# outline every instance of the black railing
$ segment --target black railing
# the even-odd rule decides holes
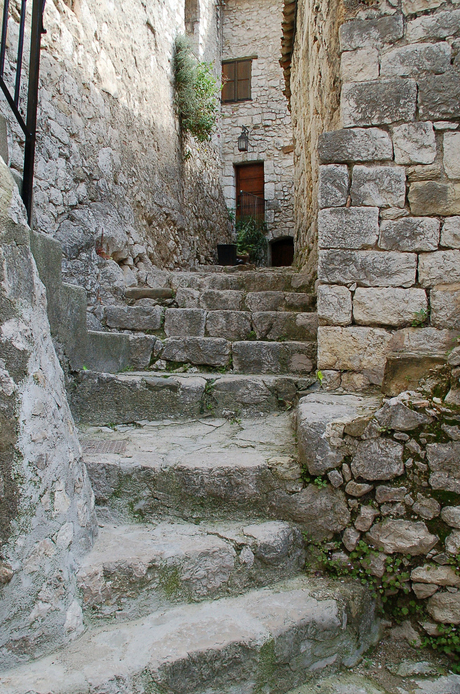
[[[4,79],[9,14],[9,0],[4,0],[1,41],[0,48],[0,87],[25,137],[22,196],[27,212],[29,224],[31,223],[32,213],[33,183],[35,151],[38,95],[41,34],[44,32],[43,23],[43,13],[46,0],[32,0],[32,6],[30,36],[30,54],[28,72],[27,98],[25,108],[21,104],[21,86],[26,20],[26,6],[27,0],[21,0],[17,54],[17,59],[14,77],[14,97]]]
[[[264,198],[253,194],[242,191],[240,191],[238,195],[236,215],[238,219],[244,217],[252,217],[259,221],[264,221],[265,215],[265,202]]]

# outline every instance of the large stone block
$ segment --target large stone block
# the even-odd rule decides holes
[[[428,327],[424,328],[404,328],[394,333],[390,345],[391,351],[418,355],[418,359],[422,355],[442,355],[445,359],[447,351],[451,349],[455,344],[458,333],[452,330],[442,329],[437,329],[433,327]]]
[[[142,305],[128,306],[106,306],[104,310],[104,314],[106,325],[111,328],[139,331],[155,330],[159,330],[161,326],[163,314],[163,308],[158,305],[152,304],[151,300],[144,299]]]
[[[341,207],[343,208],[331,208],[319,210],[318,217],[318,242],[320,248],[355,249],[360,249],[374,246],[377,240],[379,231],[379,211],[377,207],[366,209]]]
[[[383,221],[380,226],[379,247],[386,250],[411,251],[415,252],[432,251],[438,249],[440,222],[434,218],[425,218],[407,217],[399,220],[395,220]]]
[[[368,533],[368,539],[379,549],[389,554],[398,553],[414,556],[426,554],[431,550],[438,541],[438,537],[430,533],[424,522],[415,522],[403,520],[389,520],[375,524]]]
[[[445,133],[443,137],[443,149],[444,153],[443,160],[445,172],[450,179],[460,179],[460,132],[453,132],[451,133]]]
[[[157,341],[156,337],[145,335],[132,335],[124,333],[88,331],[87,350],[85,365],[87,369],[105,373],[114,373],[128,369],[143,370],[149,366],[154,346]]]
[[[318,196],[320,208],[338,207],[346,204],[348,195],[349,178],[347,165],[324,165],[319,167],[319,191]]]
[[[453,284],[451,285],[443,285],[433,288],[430,294],[431,312],[430,317],[431,323],[434,327],[441,328],[460,329],[460,284]]]
[[[211,311],[207,313],[206,324],[206,331],[208,335],[215,337],[222,337],[228,340],[242,340],[248,337],[252,327],[249,313],[242,311],[225,311]]]
[[[356,419],[369,416],[379,408],[379,399],[375,397],[361,397],[353,395],[341,395],[322,393],[314,393],[300,399],[297,411],[297,433],[299,448],[299,461],[306,466],[311,475],[322,475],[341,464],[347,451],[343,444],[343,434],[345,425]]]
[[[185,287],[178,287],[176,294],[175,299],[179,308],[199,308],[199,302],[200,294],[199,290]]]
[[[419,258],[419,270],[418,268],[419,283],[424,287],[434,287],[439,284],[454,283],[460,282],[460,250],[448,250],[446,251],[438,251],[434,253],[425,254],[421,254]]]
[[[320,281],[332,284],[351,284],[355,282],[363,286],[398,286],[409,287],[415,283],[417,256],[412,253],[408,253],[368,251],[322,250],[319,254],[318,277]]]
[[[391,334],[384,329],[353,326],[347,327],[320,327],[318,329],[318,368],[362,372],[369,378],[370,382],[378,385],[382,382],[386,358],[391,340]]]
[[[246,296],[245,303],[246,309],[252,312],[265,311],[275,311],[280,309],[283,307],[285,294],[283,292],[275,291],[268,291],[266,292],[248,292]]]
[[[437,622],[449,624],[460,624],[460,593],[443,592],[437,593],[430,598],[427,604],[427,610],[431,617]]]
[[[171,337],[176,336],[181,337],[190,336],[199,337],[204,336],[205,325],[206,321],[206,312],[201,309],[166,309],[165,316],[164,330],[167,337]]]
[[[441,245],[444,246],[453,248],[460,249],[460,216],[445,219],[443,225],[441,233]]]
[[[241,310],[244,296],[244,292],[236,290],[214,290],[210,289],[203,292],[200,298],[200,307],[209,311],[218,310],[230,310],[237,311]]]
[[[460,469],[459,465],[460,455],[460,442],[454,441],[446,444],[437,443],[427,444],[427,458],[431,473],[429,481],[431,485],[434,489],[440,489],[460,494]]]
[[[436,145],[434,129],[431,122],[418,122],[414,123],[408,123],[397,126],[393,129],[393,139],[396,163],[405,165],[416,164],[429,164],[433,163],[436,157]]]
[[[320,324],[327,324],[340,326],[352,324],[352,306],[351,293],[347,287],[331,285],[319,285],[317,289],[318,298],[317,299],[317,306],[318,316]]]
[[[389,480],[404,473],[403,450],[403,445],[389,438],[376,438],[363,441],[359,441],[351,463],[351,468],[355,478],[361,478],[368,481]]]
[[[448,183],[432,181],[411,183],[408,197],[412,214],[416,216],[419,215],[439,215],[444,216],[460,214],[460,183]]]
[[[407,16],[421,12],[439,7],[443,2],[443,0],[403,0],[402,5],[403,14]]]
[[[412,20],[407,23],[406,34],[407,40],[412,43],[427,40],[441,40],[460,34],[460,10],[454,10],[450,9],[443,12],[419,17]]]
[[[313,369],[316,355],[316,345],[313,341],[309,343],[293,342],[237,342],[233,343],[233,366],[236,373],[266,374],[271,373],[308,373]]]
[[[358,287],[353,298],[353,316],[355,323],[362,325],[381,325],[399,327],[411,324],[420,312],[427,312],[427,298],[424,290],[415,288],[408,289],[396,288],[364,288]]]
[[[341,99],[342,122],[345,127],[362,126],[388,124],[400,121],[413,121],[415,117],[417,90],[416,82],[412,79],[406,78],[392,78],[359,83],[347,83],[343,85]]]
[[[436,44],[422,44],[412,45],[396,48],[381,56],[381,76],[388,77],[398,76],[407,77],[417,75],[423,72],[428,71],[438,74],[445,72],[450,66],[451,62],[451,47],[446,42]]]
[[[403,24],[403,20],[401,14],[375,19],[364,20],[360,19],[354,20],[344,23],[340,28],[340,46],[342,51],[351,51],[362,47],[381,48],[386,44],[390,44],[402,38],[404,29]]]
[[[317,322],[317,313],[305,313],[283,312],[280,311],[276,312],[259,312],[252,314],[252,319],[255,332],[258,340],[279,340],[283,339],[294,340],[316,340]]]
[[[173,337],[165,339],[164,349],[161,355],[162,359],[175,362],[214,366],[227,366],[230,356],[230,343],[226,340],[222,338],[210,338],[190,337],[186,338]]]
[[[406,185],[405,169],[401,167],[380,166],[366,167],[368,166],[357,165],[353,169],[351,192],[352,204],[357,206],[362,205],[380,207],[404,207],[405,203]]]
[[[454,67],[440,75],[428,75],[418,79],[418,95],[419,117],[423,120],[446,120],[460,117],[460,69]]]
[[[321,163],[348,163],[391,160],[393,156],[393,149],[391,139],[386,131],[376,128],[356,128],[352,129],[343,129],[324,133],[320,136],[318,148]]]
[[[379,75],[379,54],[377,48],[368,47],[342,53],[341,60],[341,74],[342,82],[346,82],[367,81],[377,79]]]

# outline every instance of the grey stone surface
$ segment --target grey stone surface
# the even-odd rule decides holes
[[[445,218],[442,228],[441,235],[441,245],[447,247],[460,249],[460,216]]]
[[[427,458],[431,473],[429,481],[431,485],[434,489],[442,489],[460,494],[460,472],[458,464],[460,453],[460,441],[443,444],[437,443],[427,445]]]
[[[188,338],[171,337],[166,339],[164,343],[164,349],[161,355],[162,359],[168,361],[188,363],[200,365],[219,366],[226,366],[229,360],[231,351],[229,342],[223,338],[188,337]]]
[[[283,307],[284,301],[284,293],[275,291],[273,292],[248,292],[245,298],[245,308],[251,312],[266,311],[274,311],[279,310]]]
[[[289,694],[386,694],[384,690],[375,683],[361,675],[346,673],[341,673],[317,681],[313,683],[305,684],[298,688],[289,692]]]
[[[452,118],[458,118],[460,114],[460,69],[451,66],[451,69],[440,75],[428,75],[418,79],[418,97],[419,117],[423,120],[446,120]]]
[[[446,280],[451,283],[456,283],[460,282],[460,250],[449,250],[445,251],[439,251],[432,253],[419,255],[419,282],[424,287],[433,287],[441,284],[445,284]]]
[[[386,131],[376,128],[355,128],[351,129],[345,129],[323,133],[319,138],[318,151],[321,163],[348,163],[391,160],[393,156],[393,149],[391,139]]]
[[[447,506],[442,509],[441,514],[442,519],[446,523],[451,527],[456,528],[460,528],[460,507],[456,506]]]
[[[244,341],[233,343],[233,368],[236,373],[268,374],[295,373],[301,374],[310,372],[314,367],[316,352],[316,343],[288,342],[263,342]]]
[[[319,326],[318,331],[318,368],[359,372],[364,374],[370,383],[381,385],[387,356],[390,350],[391,334],[384,329],[358,326],[340,327]]]
[[[298,493],[290,495],[278,492],[273,495],[271,503],[273,509],[278,508],[283,517],[287,518],[301,525],[304,534],[309,540],[318,541],[331,538],[337,533],[342,531],[350,523],[350,513],[346,501],[345,494],[339,489],[334,489],[330,484],[320,489],[315,485],[311,484]]]
[[[223,598],[210,604],[184,605],[133,622],[106,625],[85,635],[80,639],[78,651],[72,647],[20,669],[2,673],[5,694],[24,694],[28,690],[40,691],[44,676],[50,692],[62,694],[93,688],[113,694],[124,689],[132,694],[141,694],[147,677],[150,687],[176,691],[181,694],[189,693],[192,673],[195,691],[250,691],[255,680],[264,681],[266,674],[264,655],[275,639],[283,644],[282,652],[270,659],[270,679],[276,674],[277,689],[281,694],[305,681],[305,671],[314,673],[331,662],[354,664],[375,639],[377,630],[372,603],[362,587],[346,584],[342,594],[335,588],[300,578],[277,584],[271,588],[255,590],[236,598]],[[350,614],[346,629],[342,626],[344,609]],[[302,668],[292,670],[290,662],[302,662]]]
[[[407,38],[410,43],[427,40],[425,39],[436,40],[440,40],[460,34],[460,10],[454,9],[450,9],[441,12],[416,18],[407,22]]]
[[[318,239],[319,247],[323,249],[331,248],[352,249],[359,249],[371,247],[376,243],[379,231],[379,212],[377,206],[369,209],[361,209],[356,207],[344,208],[332,208],[320,210],[318,214]],[[355,166],[354,171],[359,168]]]
[[[408,554],[412,556],[416,556],[428,553],[434,546],[438,540],[437,536],[430,533],[424,522],[415,522],[403,520],[386,520],[373,526],[366,537],[378,548],[389,554],[397,553]]]
[[[440,286],[433,289],[430,293],[430,300],[431,308],[430,321],[433,326],[439,328],[447,328],[460,330],[460,283],[455,284]],[[446,279],[449,279],[447,275]]]
[[[374,416],[382,428],[395,430],[400,432],[411,431],[422,425],[429,425],[433,421],[432,417],[412,409],[404,403],[403,394],[398,397],[395,397],[386,402],[381,409],[376,412]],[[413,452],[409,445],[406,446]],[[415,441],[412,445],[418,445]],[[416,451],[420,452],[421,448]]]
[[[134,369],[145,369],[149,365],[157,338],[146,335],[133,335],[126,333],[88,331],[87,352],[85,359],[85,367],[90,370],[108,373],[115,373],[129,368]]]
[[[431,181],[411,183],[409,193],[409,201],[412,214],[416,216],[421,215],[439,215],[444,216],[460,214],[460,184],[456,183]]]
[[[204,337],[206,319],[206,312],[202,309],[175,309],[166,309],[165,313],[164,330],[167,337],[184,337],[188,336],[199,337]]]
[[[457,555],[460,551],[460,533],[458,530],[454,530],[446,537],[445,542],[445,548],[447,553]]]
[[[370,80],[377,79],[379,75],[379,53],[377,49],[372,47],[365,48],[342,52],[341,58],[341,72],[342,82],[366,81]]]
[[[443,157],[444,169],[448,177],[452,179],[460,179],[460,132],[446,132],[443,137]]]
[[[252,314],[252,320],[255,332],[258,340],[279,340],[283,339],[303,341],[304,340],[316,340],[316,335],[318,322],[316,313],[274,312],[258,312]]]
[[[411,78],[391,78],[359,83],[348,83],[342,86],[341,104],[342,122],[345,127],[377,125],[394,123],[400,121],[413,121],[415,116],[417,92],[417,83]],[[423,115],[423,118],[430,118],[430,115]]]
[[[202,292],[200,299],[200,307],[209,311],[216,310],[234,310],[238,311],[242,309],[242,304],[244,295],[242,291],[234,290],[216,290],[210,289]]]
[[[127,300],[140,300],[145,299],[156,300],[173,299],[173,290],[168,288],[154,287],[156,288],[148,287],[130,287],[125,290],[124,295]]]
[[[175,299],[179,308],[198,308],[199,306],[200,293],[199,290],[185,287],[179,287],[176,292]]]
[[[352,321],[352,303],[351,292],[345,286],[331,285],[319,285],[317,289],[318,299],[317,307],[319,323],[322,325],[326,324],[335,325],[349,325]]]
[[[409,289],[395,288],[366,288],[358,287],[355,292],[353,300],[353,314],[354,322],[359,325],[381,325],[398,327],[411,325],[421,311],[427,313],[427,301],[426,292],[422,289],[413,288]]]
[[[104,309],[104,315],[105,321],[108,327],[138,331],[159,330],[162,324],[163,310],[161,306],[150,303],[151,300],[144,299],[142,305],[129,306],[106,306]]]
[[[373,484],[355,482],[354,480],[350,480],[347,484],[345,488],[346,493],[351,496],[359,498],[371,492],[373,488]]]
[[[401,353],[405,352],[414,355],[420,360],[422,355],[426,355],[429,368],[433,368],[435,361],[430,362],[430,358],[435,359],[436,355],[441,355],[445,360],[447,351],[452,349],[456,342],[457,332],[448,330],[427,327],[425,328],[404,328],[394,333],[390,346],[394,353]]]
[[[352,204],[357,206],[362,205],[380,207],[404,207],[406,190],[406,181],[405,170],[401,167],[374,167],[370,167],[358,165],[353,168],[351,192]]]
[[[439,503],[435,499],[423,497],[421,494],[418,494],[416,504],[415,502],[411,508],[413,513],[417,515],[426,520],[431,520],[439,515],[441,507]]]
[[[415,164],[432,164],[436,157],[436,143],[434,130],[431,122],[418,122],[414,123],[407,123],[393,128],[393,140],[395,155],[395,163],[400,164],[408,165]]]
[[[383,221],[380,226],[379,247],[385,250],[412,251],[416,252],[437,250],[439,242],[439,234],[440,224],[439,220],[433,218],[415,217],[408,217],[400,220],[395,220]]]
[[[388,77],[398,76],[407,77],[417,75],[426,71],[438,74],[445,72],[450,66],[451,62],[451,48],[448,43],[443,42],[438,44],[419,44],[400,47],[394,49],[382,55],[381,62],[381,76]]]
[[[297,409],[297,433],[300,461],[307,466],[310,475],[321,475],[328,471],[341,465],[346,452],[342,438],[345,425],[357,418],[368,416],[378,408],[379,400],[375,397],[363,397],[351,395],[319,394],[314,393],[301,399]]]
[[[427,611],[436,622],[451,624],[460,624],[460,593],[440,592],[432,596],[429,600],[427,606]]]
[[[206,333],[211,336],[216,337],[221,337],[231,341],[236,340],[243,340],[247,338],[252,329],[251,316],[248,312],[240,311],[208,311],[206,318]]]
[[[392,487],[384,485],[380,485],[376,487],[376,500],[378,504],[390,502],[398,502],[403,501],[405,496],[407,493],[407,487]]]
[[[318,276],[321,282],[336,284],[349,284],[356,282],[363,286],[396,286],[409,287],[415,283],[416,263],[416,254],[410,253],[365,251],[331,250],[323,250],[319,252]]]
[[[362,506],[358,515],[354,523],[355,527],[358,531],[365,532],[369,530],[373,523],[375,518],[379,515],[378,509],[373,508],[369,506]]]
[[[358,48],[366,47],[381,48],[384,44],[393,43],[402,37],[404,29],[401,14],[392,16],[366,20],[357,19],[344,23],[340,28],[340,45],[342,51],[354,50]]]
[[[320,166],[319,171],[319,187],[318,198],[320,208],[337,207],[345,205],[347,201],[349,181],[348,168],[344,165],[337,165],[333,164]]]
[[[352,459],[351,467],[353,475],[357,478],[362,478],[368,481],[384,480],[388,480],[401,475],[404,473],[403,453],[403,446],[391,439],[377,438],[359,442],[355,453]]]

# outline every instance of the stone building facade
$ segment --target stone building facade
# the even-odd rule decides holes
[[[283,77],[279,62],[279,47],[283,2],[278,0],[230,0],[224,4],[222,30],[223,36],[222,61],[228,61],[243,58],[252,58],[250,99],[222,104],[219,133],[221,142],[222,176],[223,189],[227,206],[232,211],[236,206],[237,167],[252,162],[263,163],[264,191],[268,236],[270,240],[293,236],[293,185],[294,173],[292,148],[292,125],[287,102],[283,94]],[[237,142],[243,126],[249,127],[249,148],[247,152],[239,152]]]
[[[304,113],[298,96],[293,101],[297,126],[307,120],[300,151],[313,151],[317,141],[318,149],[306,171],[313,180],[319,174],[318,196],[304,229],[314,225],[314,206],[318,206],[318,267],[318,364],[333,386],[354,390],[382,384],[388,357],[406,354],[445,356],[454,345],[460,328],[460,303],[459,284],[460,172],[457,162],[460,150],[460,83],[459,58],[460,12],[455,3],[413,0],[354,11],[340,27],[341,76],[340,129],[313,135],[309,112]],[[294,52],[293,72],[297,79],[296,92],[301,94],[314,79],[315,62],[294,64],[304,47],[308,31],[297,36],[301,44]],[[298,190],[297,210],[306,209],[301,186]],[[313,232],[304,250],[313,254],[315,245]],[[335,79],[332,69],[325,81],[326,93]],[[333,113],[329,112],[322,125],[334,124]],[[333,35],[339,24],[328,27]]]

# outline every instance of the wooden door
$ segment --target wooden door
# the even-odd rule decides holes
[[[272,267],[279,267],[292,265],[294,254],[294,245],[292,237],[288,237],[272,242],[271,247],[271,263]]]
[[[253,216],[260,219],[264,217],[264,162],[240,165],[236,166],[236,219],[246,216]]]

